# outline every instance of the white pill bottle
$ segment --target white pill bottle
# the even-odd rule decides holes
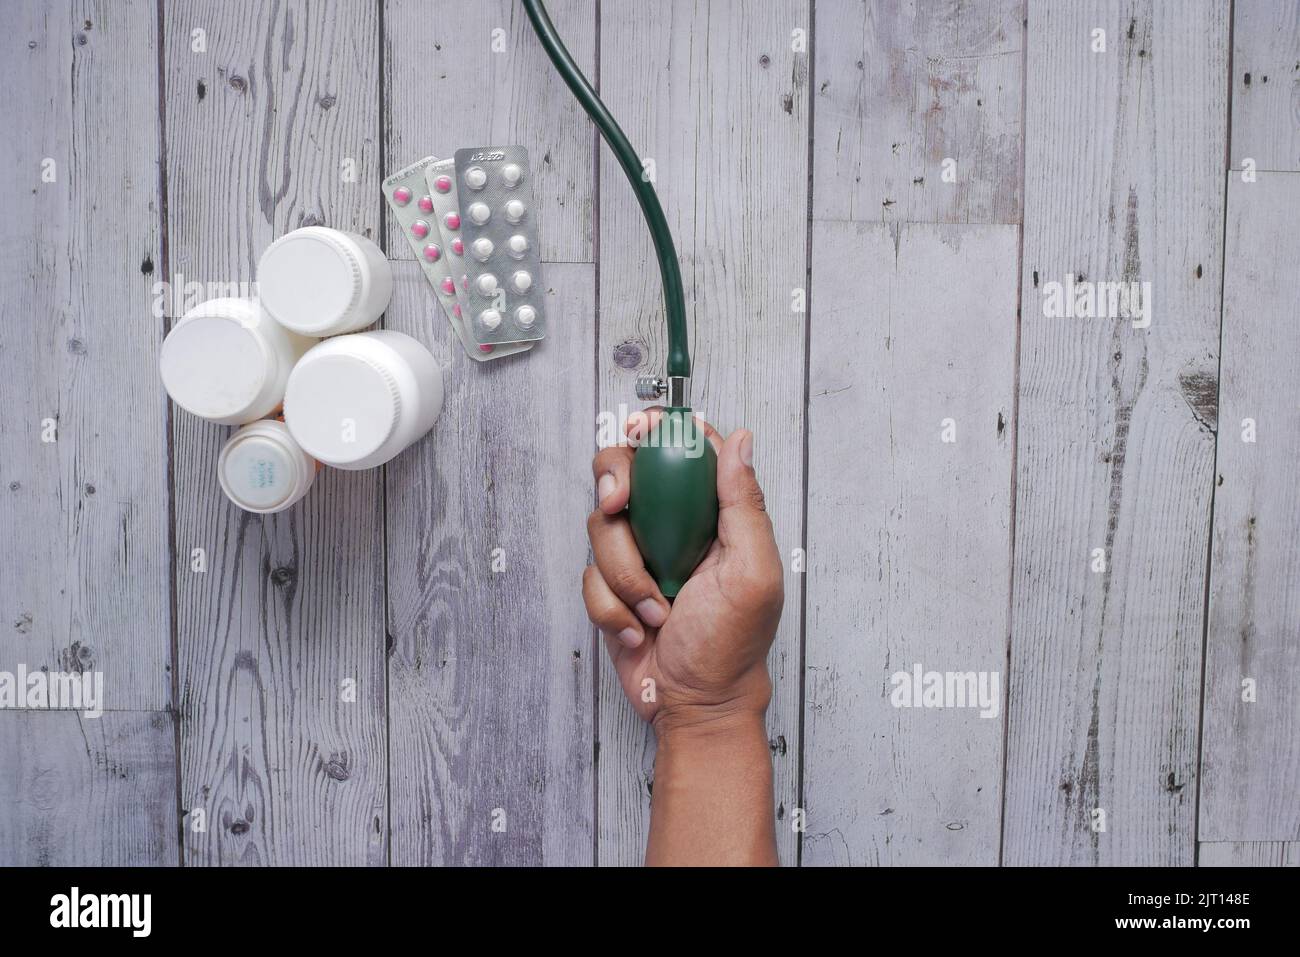
[[[232,435],[222,449],[218,459],[217,471],[221,488],[232,502],[246,511],[265,514],[283,511],[303,498],[315,480],[319,465],[293,440],[284,422],[278,420],[266,419],[245,425]]]
[[[160,373],[166,391],[177,404],[193,414],[221,425],[238,425],[263,418],[279,408],[290,373],[296,361],[318,341],[299,335],[273,321],[255,299],[219,298],[200,303],[184,315],[165,338],[160,353]]]
[[[386,463],[430,430],[443,407],[442,373],[433,355],[413,337],[394,331],[374,331],[327,339],[304,354],[290,376],[284,403],[285,421],[294,439],[306,453],[325,465],[356,471]]]
[[[264,308],[280,324],[297,333],[320,338],[357,331],[375,323],[388,306],[393,288],[392,270],[382,250],[365,236],[320,226],[308,226],[293,231],[273,242],[260,258],[257,272],[258,294]]]

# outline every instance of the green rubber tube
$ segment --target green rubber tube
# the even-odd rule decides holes
[[[652,184],[644,176],[640,158],[622,130],[577,66],[557,34],[541,0],[522,0],[523,6],[542,45],[559,73],[609,145],[633,188],[651,233],[661,274],[668,334],[667,375],[688,377],[691,373],[683,289],[675,247],[665,216]]]
[[[633,459],[628,517],[638,548],[666,598],[675,598],[716,537],[719,507],[716,487],[717,455],[688,407],[670,407],[638,448]],[[628,139],[577,66],[559,38],[540,0],[522,0],[523,6],[544,49],[617,158],[638,199],[653,240],[660,269],[667,322],[668,346],[667,376],[688,378],[691,372],[682,282],[674,245],[661,205],[651,183],[643,177],[640,159]]]

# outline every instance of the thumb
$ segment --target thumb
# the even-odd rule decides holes
[[[719,506],[718,538],[724,548],[737,547],[747,552],[773,548],[774,538],[771,523],[765,509],[764,495],[757,481],[753,466],[753,434],[745,429],[738,429],[727,438],[719,455],[717,471]]]

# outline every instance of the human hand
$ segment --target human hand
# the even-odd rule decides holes
[[[635,448],[622,446],[603,449],[592,460],[600,502],[587,521],[595,561],[584,573],[583,594],[590,620],[601,629],[621,686],[638,714],[654,723],[656,731],[763,714],[772,693],[765,660],[783,608],[783,568],[761,490],[752,467],[753,434],[739,429],[724,440],[710,424],[698,420],[718,455],[717,479],[719,503],[718,537],[670,607],[637,550],[625,509],[630,495],[629,478]],[[630,442],[636,442],[651,431],[661,411],[655,408],[630,416],[626,427]]]

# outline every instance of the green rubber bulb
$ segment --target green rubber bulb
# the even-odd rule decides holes
[[[629,520],[639,550],[665,597],[675,597],[708,550],[718,531],[717,455],[689,408],[669,407],[635,453],[631,473]]]

